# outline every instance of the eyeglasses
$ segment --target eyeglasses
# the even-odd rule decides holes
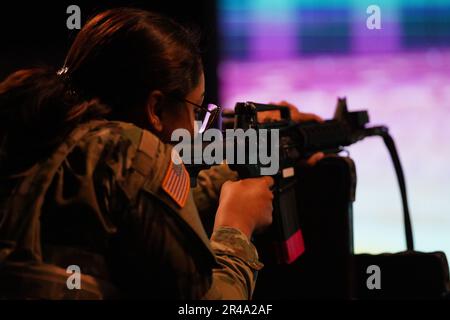
[[[180,98],[182,99],[179,99],[196,107],[196,120],[201,121],[201,125],[198,132],[202,133],[213,125],[215,121],[218,117],[220,113],[221,109],[220,107],[214,104],[210,104],[202,105],[197,104],[184,98]]]

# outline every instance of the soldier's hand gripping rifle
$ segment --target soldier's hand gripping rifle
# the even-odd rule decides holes
[[[260,104],[251,102],[237,103],[233,113],[223,114],[224,123],[231,121],[235,130],[240,129],[244,130],[253,129],[258,132],[262,130],[278,130],[278,170],[272,174],[275,181],[274,189],[273,218],[273,224],[265,234],[264,239],[270,239],[274,254],[278,262],[290,263],[297,259],[304,251],[303,239],[298,221],[295,187],[296,182],[295,171],[300,161],[306,159],[315,152],[338,153],[345,147],[370,136],[381,136],[386,144],[393,160],[401,190],[404,212],[407,243],[409,249],[413,249],[412,233],[406,196],[406,191],[403,174],[394,143],[385,126],[371,127],[366,127],[369,121],[368,111],[348,112],[345,98],[338,100],[334,118],[321,123],[315,122],[309,122],[297,123],[291,120],[289,107]],[[262,176],[267,166],[259,162],[253,163],[239,163],[234,159],[226,158],[230,168],[238,172],[241,179]],[[248,144],[254,143],[245,138],[234,142],[233,147],[244,144],[246,149],[258,152],[260,147],[271,143],[271,134],[266,134],[263,139],[259,134],[255,148]],[[192,177],[196,177],[199,171],[208,168],[207,164],[192,160],[192,164],[186,166]],[[269,111],[280,113],[277,119],[269,122],[259,121],[257,116]],[[246,160],[250,159],[251,155],[247,154]],[[231,142],[226,140],[225,147]]]

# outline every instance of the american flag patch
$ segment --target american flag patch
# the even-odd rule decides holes
[[[190,189],[190,179],[189,175],[187,171],[182,163],[176,164],[171,160],[162,184],[162,188],[182,209],[186,202]]]

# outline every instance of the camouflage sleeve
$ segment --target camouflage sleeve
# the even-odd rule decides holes
[[[209,169],[201,171],[197,178],[197,183],[196,187],[192,189],[194,200],[203,224],[208,235],[211,235],[221,189],[222,185],[229,180],[235,181],[238,177],[236,172],[231,170],[225,163],[221,165],[214,166]]]
[[[263,266],[258,260],[258,255],[256,249],[251,243],[245,234],[236,229],[227,227],[223,227],[216,230],[211,237],[211,246],[215,254],[220,267],[213,269],[213,281],[210,289],[204,298],[207,299],[251,299],[254,290],[257,273]],[[225,163],[200,172],[197,179],[197,186],[192,189],[195,202],[203,224],[208,234],[211,235],[219,198],[222,185],[229,180],[233,181],[238,178],[238,174],[230,169]]]
[[[213,274],[212,285],[204,298],[214,300],[222,299],[229,300],[248,300],[252,298],[258,271],[264,266],[258,259],[256,248],[252,245],[247,236],[237,229],[229,227],[221,227],[213,232],[211,239],[211,246],[216,255],[216,259],[220,267],[213,269]]]
[[[221,165],[214,166],[209,169],[201,171],[198,176],[197,181],[197,186],[193,189],[194,195],[194,199],[199,210],[206,210],[211,207],[212,204],[217,202],[219,198],[221,188],[224,183],[229,180],[237,180],[238,176],[236,172],[231,170],[225,163]]]

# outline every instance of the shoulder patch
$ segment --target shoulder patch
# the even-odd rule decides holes
[[[190,190],[190,178],[188,173],[185,167],[182,162],[176,165],[172,159],[170,160],[165,176],[162,183],[162,189],[182,208],[183,208],[187,200]]]

